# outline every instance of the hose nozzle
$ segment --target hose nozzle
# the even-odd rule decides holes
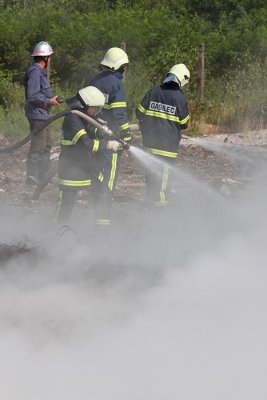
[[[124,151],[125,150],[129,150],[130,148],[130,144],[129,144],[125,141],[121,139],[117,139],[118,141],[121,145]]]
[[[103,133],[109,136],[113,136],[114,135],[111,129],[106,125],[101,125],[101,127],[99,129],[103,131]]]

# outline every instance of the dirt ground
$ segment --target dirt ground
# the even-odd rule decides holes
[[[34,188],[25,184],[26,162],[29,143],[9,155],[0,153],[0,201],[4,215],[6,209],[14,214],[14,218],[27,217],[33,218],[44,217],[50,221],[54,220],[58,193],[57,174],[45,188],[37,201],[32,198]],[[188,173],[194,180],[194,185],[197,181],[204,183],[225,197],[235,197],[241,194],[246,185],[251,183],[250,178],[250,170],[244,169],[244,163],[240,163],[234,158],[226,157],[224,153],[216,152],[201,145],[197,142],[199,138],[181,139],[177,161],[177,170]],[[113,206],[118,211],[124,205],[123,210],[142,206],[142,202],[145,197],[145,186],[144,169],[130,152],[124,151],[122,164]],[[200,141],[206,140],[227,149],[229,143],[234,146],[230,147],[239,153],[244,147],[249,150],[267,147],[267,130],[256,132],[251,132],[244,134],[211,134],[205,137],[201,137]],[[0,243],[0,254],[1,262],[7,261],[16,256],[25,255],[35,258],[40,252],[39,247],[33,244],[26,235],[21,242],[8,244]],[[74,208],[78,214],[82,215],[83,211],[92,208],[92,198],[89,191],[80,191]],[[188,193],[188,183],[183,181],[177,183],[176,193]],[[141,136],[139,131],[133,133],[133,145],[141,148]],[[51,155],[53,162],[57,163],[60,147],[56,142]],[[0,136],[0,147],[4,147],[14,143],[16,141]]]
[[[182,168],[188,171],[197,179],[203,180],[217,188],[226,195],[231,195],[233,188],[242,184],[243,177],[240,171],[240,166],[235,162],[210,150],[208,150],[189,139],[181,139],[177,161],[177,168]],[[26,161],[29,145],[27,144],[11,154],[0,154],[0,200],[2,204],[7,204],[15,206],[30,206],[37,210],[43,204],[49,205],[55,203],[57,194],[57,182],[56,175],[52,181],[45,189],[41,195],[39,201],[34,201],[30,200],[33,189],[25,184]],[[120,201],[124,201],[128,199],[134,199],[141,200],[144,196],[145,188],[144,177],[144,173],[142,168],[132,155],[125,151],[120,175],[117,187],[116,199]],[[244,133],[228,134],[210,134],[203,138],[210,140],[220,142],[226,141],[229,143],[247,146],[261,146],[263,147],[267,145],[267,130]],[[0,148],[15,142],[16,141],[0,136]],[[141,146],[140,132],[134,132],[133,137],[133,144],[137,146]],[[88,201],[88,194],[81,192],[77,203],[82,205]],[[52,159],[57,158],[60,148],[56,142],[53,150]]]

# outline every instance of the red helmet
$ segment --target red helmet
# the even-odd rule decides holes
[[[46,41],[41,41],[34,47],[33,51],[34,52],[30,55],[34,57],[39,56],[49,56],[55,52],[53,50],[49,43],[45,42]]]

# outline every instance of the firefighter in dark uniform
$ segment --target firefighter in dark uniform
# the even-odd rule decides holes
[[[90,85],[96,86],[105,95],[105,104],[103,108],[101,117],[107,122],[107,124],[117,137],[129,143],[131,139],[128,120],[126,114],[126,103],[124,87],[122,81],[124,72],[129,62],[127,54],[120,48],[115,47],[108,50],[100,64],[100,68],[101,72],[90,81]],[[94,191],[96,198],[96,216],[97,224],[102,225],[109,225],[111,222],[111,211],[113,196],[119,172],[122,154],[121,150],[114,152],[103,152],[95,156],[95,172],[93,180]]]
[[[54,53],[52,47],[46,42],[42,41],[35,46],[31,55],[34,59],[33,63],[27,70],[24,77],[25,96],[26,100],[25,107],[25,114],[30,124],[30,131],[38,130],[38,128],[49,118],[49,111],[52,106],[58,106],[57,96],[53,97],[51,88],[46,74],[45,69],[50,63],[52,54]],[[32,136],[27,162],[27,173],[26,184],[37,184],[44,176],[49,167],[50,159],[50,152],[53,142],[48,128],[45,128],[36,135]]]
[[[88,189],[91,184],[91,154],[102,150],[111,151],[117,151],[119,146],[117,141],[98,140],[95,136],[95,128],[77,114],[71,113],[65,116],[62,127],[61,151],[59,161],[59,200],[57,210],[57,221],[61,223],[67,222],[70,218],[74,206],[77,193],[79,190]],[[77,95],[67,101],[72,109],[76,109],[90,116],[95,116],[103,106],[105,102],[104,94],[95,87],[90,86],[79,90]]]
[[[189,115],[187,102],[181,88],[189,81],[190,75],[189,71],[184,64],[178,64],[173,66],[160,86],[156,86],[146,93],[136,112],[142,134],[143,145],[146,151],[158,158],[161,162],[157,164],[157,172],[153,174],[151,170],[146,170],[147,205],[164,206],[168,203],[168,194],[170,187],[170,182],[171,166],[175,163],[176,159],[181,135],[180,133],[181,129],[185,129],[189,120]]]

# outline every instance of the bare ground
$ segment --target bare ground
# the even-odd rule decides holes
[[[223,156],[216,154],[212,151],[208,150],[189,139],[182,139],[180,144],[179,153],[177,161],[177,168],[182,168],[190,172],[197,179],[206,181],[221,190],[227,195],[231,195],[232,189],[236,182],[241,184],[243,178],[238,163]],[[25,185],[26,160],[29,147],[26,145],[11,154],[0,154],[0,199],[2,204],[7,204],[15,206],[25,206],[25,203],[36,210],[45,203],[47,205],[55,203],[57,192],[57,183],[56,176],[53,180],[45,189],[41,196],[39,201],[33,201],[29,200],[32,192],[32,188]],[[140,200],[143,198],[145,189],[143,169],[133,157],[130,153],[124,151],[123,163],[117,189],[116,199],[120,201],[127,198]],[[247,146],[259,146],[263,147],[267,146],[267,130],[262,130],[253,132],[229,134],[211,134],[203,138],[214,141],[222,142],[226,139],[228,143]],[[0,148],[15,142],[13,140],[0,136]],[[81,193],[79,197],[78,203],[82,204],[88,202],[88,194]],[[134,133],[133,144],[140,147],[140,133]],[[59,151],[59,146],[54,146],[52,158],[57,156]]]

